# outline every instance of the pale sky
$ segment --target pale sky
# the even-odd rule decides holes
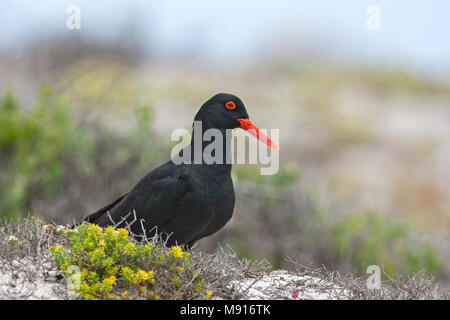
[[[85,35],[114,39],[120,34],[123,22],[133,18],[137,20],[135,27],[138,31],[135,36],[159,58],[174,57],[188,52],[201,61],[225,63],[239,59],[248,61],[261,55],[264,48],[270,48],[281,53],[297,48],[314,48],[335,59],[368,63],[405,65],[426,72],[450,73],[450,1],[391,0],[379,1],[354,0],[278,1],[235,0],[221,1],[197,0],[186,1],[178,0],[165,1],[113,0],[44,0],[40,1],[22,0],[0,0],[0,49],[10,49],[32,38],[56,32],[81,32]],[[71,3],[81,8],[81,30],[73,31],[66,30],[67,8]],[[380,30],[369,30],[366,25],[367,15],[366,10],[369,5],[377,5],[380,9]]]

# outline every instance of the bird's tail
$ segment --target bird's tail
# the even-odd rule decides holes
[[[95,223],[97,219],[105,214],[107,214],[107,212],[111,210],[126,197],[128,193],[127,193],[122,196],[113,202],[91,214],[88,215],[81,220],[80,223],[76,224],[71,227],[74,227],[84,222]]]

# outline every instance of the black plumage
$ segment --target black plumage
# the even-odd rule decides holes
[[[165,237],[168,245],[176,244],[190,246],[200,239],[214,233],[220,229],[232,218],[235,202],[235,197],[231,175],[231,163],[200,164],[188,163],[176,164],[171,160],[149,173],[136,184],[132,190],[112,203],[84,218],[84,220],[102,226],[114,225],[122,221],[120,226],[124,226],[136,218],[139,220],[130,225],[131,231],[137,235],[153,236],[156,232]],[[203,105],[195,117],[195,121],[202,121],[202,131],[212,128],[220,130],[225,137],[230,129],[241,127],[248,130],[242,125],[242,121],[249,121],[247,112],[243,103],[238,97],[230,94],[221,93],[214,96]],[[198,152],[202,152],[210,142],[200,142],[202,148],[194,138],[196,133],[194,128],[191,144],[182,150],[180,155],[189,151],[192,161]],[[229,148],[229,139],[223,139],[224,148]]]

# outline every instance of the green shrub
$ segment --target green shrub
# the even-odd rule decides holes
[[[155,134],[151,130],[153,115],[151,108],[141,105],[131,106],[130,114],[134,115],[135,124],[127,132],[120,132],[95,118],[88,117],[74,107],[65,95],[55,94],[49,86],[44,86],[35,106],[22,108],[12,92],[7,93],[0,101],[0,164],[2,169],[0,173],[0,217],[11,218],[35,215],[60,223],[69,223],[75,217],[59,214],[69,210],[76,215],[85,214],[92,209],[89,205],[89,195],[85,189],[97,187],[98,198],[114,195],[122,194],[132,186],[136,180],[151,168],[154,163],[160,163],[162,157],[170,154],[161,143],[155,143],[159,139],[148,139]],[[113,174],[116,178],[116,183],[105,188],[103,180]]]
[[[71,279],[75,285],[73,289],[85,299],[122,299],[130,297],[139,297],[148,299],[173,298],[183,299],[208,298],[212,294],[201,286],[203,282],[198,273],[193,271],[190,259],[190,253],[183,251],[181,247],[175,246],[169,249],[151,242],[146,244],[133,242],[128,236],[128,231],[124,229],[115,229],[111,227],[103,228],[92,224],[83,224],[73,229],[68,229],[63,232],[69,240],[69,247],[65,248],[61,245],[49,247],[57,264],[66,277]]]
[[[77,130],[73,124],[70,113],[70,105],[64,96],[55,97],[49,87],[43,87],[37,106],[29,111],[25,111],[20,108],[16,99],[12,93],[8,93],[0,102],[0,163],[2,167],[0,174],[0,186],[2,190],[0,194],[0,217],[15,217],[29,214],[31,194],[36,197],[48,197],[54,195],[59,189],[59,184],[63,175],[65,163],[69,155],[75,150],[80,153],[86,153],[91,145],[89,138],[81,130]]]
[[[383,267],[387,274],[394,276],[403,273],[407,273],[412,274],[424,270],[429,273],[436,275],[442,270],[441,262],[435,248],[430,244],[417,242],[412,236],[409,229],[406,225],[388,219],[379,214],[372,212],[365,212],[365,213],[354,215],[339,221],[332,227],[332,238],[333,250],[339,263],[346,263],[356,267],[363,273],[369,265],[378,265]]]

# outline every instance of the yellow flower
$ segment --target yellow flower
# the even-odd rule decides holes
[[[120,236],[128,236],[128,231],[126,229],[121,228],[117,229],[117,230]]]
[[[182,258],[184,253],[181,247],[177,246],[173,246],[172,249],[172,250],[174,257],[178,258]]]
[[[148,280],[149,280],[149,275],[146,271],[139,269],[141,270],[138,270],[137,274],[137,278],[139,282],[144,282]]]
[[[123,291],[121,295],[124,299],[128,294],[128,291],[124,291],[124,293]]]
[[[115,276],[111,276],[105,280],[107,280],[107,281],[110,285],[114,285],[116,282],[116,278]]]
[[[208,290],[207,290],[205,294],[206,298],[206,299],[210,299],[212,295],[212,292]]]
[[[105,228],[105,232],[111,233],[115,231],[115,229],[111,226],[109,226]]]
[[[130,242],[126,244],[124,249],[123,252],[126,255],[133,254],[133,253],[135,249],[135,245],[132,243]]]
[[[95,233],[95,231],[99,233],[102,233],[103,231],[103,230],[100,226],[93,224],[91,225],[90,226],[90,230],[94,231]]]

